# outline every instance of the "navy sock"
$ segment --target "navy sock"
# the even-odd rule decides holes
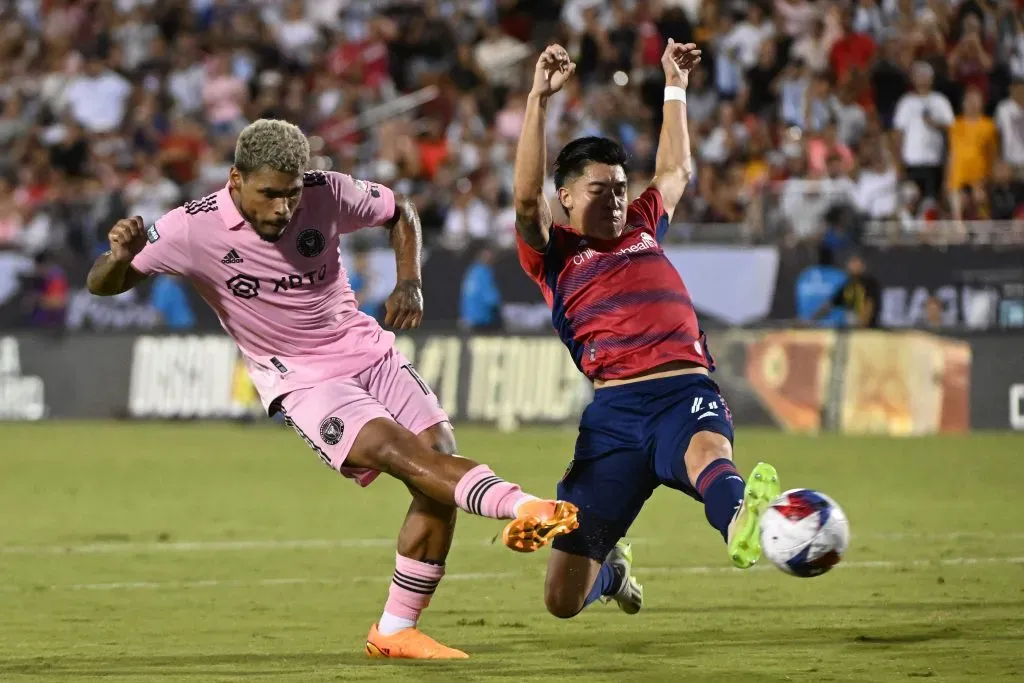
[[[711,525],[719,531],[726,539],[728,527],[737,508],[742,503],[745,487],[745,483],[730,460],[722,458],[715,460],[708,464],[698,477],[695,486],[698,493],[704,500],[706,517]]]
[[[621,586],[622,576],[607,562],[603,564],[592,588],[584,603],[584,608],[603,596],[611,596],[618,592]]]

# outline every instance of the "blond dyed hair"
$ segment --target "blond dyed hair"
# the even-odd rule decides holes
[[[308,140],[301,130],[293,124],[283,120],[269,119],[258,119],[244,128],[237,139],[234,158],[234,166],[240,171],[247,174],[265,167],[290,175],[298,175],[306,171],[310,160],[310,149]]]

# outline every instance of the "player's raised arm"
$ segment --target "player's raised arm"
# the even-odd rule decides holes
[[[135,256],[140,253],[148,242],[142,217],[136,216],[118,221],[109,233],[110,250],[99,256],[94,263],[87,276],[87,288],[93,294],[99,296],[111,296],[123,293],[144,280],[146,276],[135,269],[131,265]]]
[[[663,120],[656,158],[655,176],[651,184],[661,193],[665,210],[670,219],[693,174],[685,98],[690,72],[701,60],[701,52],[695,44],[677,44],[670,38],[661,60],[666,79],[665,98],[663,108]]]
[[[550,96],[561,89],[575,70],[575,65],[564,48],[559,45],[550,45],[541,55],[536,65],[532,89],[528,96],[524,122],[516,153],[514,183],[514,205],[516,216],[516,228],[523,241],[535,250],[542,251],[546,247],[552,222],[551,212],[543,193],[546,163],[545,127],[547,104]]]
[[[388,232],[390,243],[396,254],[397,278],[396,287],[385,303],[385,324],[399,330],[415,328],[419,326],[423,317],[423,304],[421,267],[422,229],[416,206],[407,197],[397,196],[395,200],[395,214],[391,221],[384,226]]]

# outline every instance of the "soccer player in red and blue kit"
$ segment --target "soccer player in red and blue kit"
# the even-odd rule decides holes
[[[578,530],[554,540],[547,572],[544,603],[553,615],[568,619],[599,598],[616,601],[630,615],[640,610],[644,592],[632,575],[632,549],[622,540],[646,500],[660,484],[674,488],[704,503],[707,521],[726,538],[730,560],[739,568],[751,567],[760,557],[759,522],[762,512],[781,489],[774,467],[760,462],[745,483],[732,463],[733,426],[730,411],[708,373],[715,368],[686,286],[658,245],[691,176],[690,142],[686,123],[685,92],[690,71],[700,62],[700,52],[694,44],[669,43],[662,58],[666,79],[663,122],[657,153],[655,175],[649,187],[630,204],[627,199],[626,155],[620,144],[607,138],[581,138],[568,143],[555,160],[554,182],[570,225],[554,225],[543,191],[546,164],[545,117],[548,98],[562,88],[576,69],[564,47],[548,46],[537,64],[516,157],[514,194],[519,257],[524,270],[538,284],[552,311],[552,323],[581,371],[595,383],[594,399],[582,415],[574,456],[558,487],[558,497],[579,507]]]

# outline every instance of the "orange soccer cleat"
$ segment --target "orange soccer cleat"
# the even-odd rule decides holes
[[[511,549],[520,552],[532,552],[546,545],[554,538],[571,532],[578,528],[577,514],[579,509],[573,504],[568,502],[535,499],[520,504],[517,517],[507,524],[502,535],[504,544]]]
[[[390,635],[383,635],[379,633],[377,624],[373,624],[367,638],[365,649],[367,655],[372,658],[435,659],[468,659],[469,655],[461,651],[441,644],[415,628],[407,628]]]

